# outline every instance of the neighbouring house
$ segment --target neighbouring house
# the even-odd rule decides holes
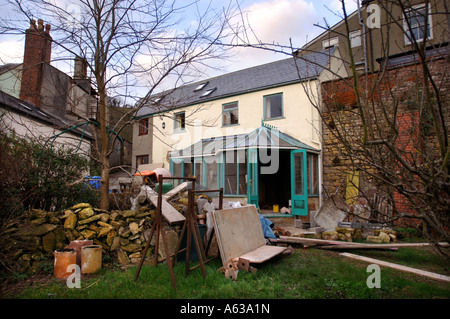
[[[448,128],[450,124],[448,91],[450,83],[449,68],[449,34],[448,11],[443,1],[362,1],[361,8],[348,16],[349,34],[343,20],[306,45],[298,54],[302,55],[327,47],[339,48],[345,63],[351,73],[350,54],[347,41],[349,40],[357,72],[357,81],[361,95],[368,99],[359,104],[364,108],[359,109],[353,77],[322,82],[323,122],[323,187],[327,193],[332,194],[337,191],[351,205],[361,196],[368,197],[371,207],[376,205],[380,195],[386,200],[384,204],[398,213],[415,213],[411,204],[414,200],[408,202],[403,195],[389,187],[388,173],[402,175],[405,189],[413,189],[416,182],[412,173],[409,186],[407,182],[410,172],[403,171],[397,166],[396,161],[410,162],[412,166],[420,167],[422,155],[431,156],[438,151],[437,137],[441,134],[428,124],[431,114],[427,111],[425,98],[426,82],[424,76],[434,80],[436,86],[430,98],[435,99],[438,94],[443,107],[438,115]],[[373,150],[384,141],[389,141],[401,156],[400,158],[385,157],[384,162],[393,162],[387,172],[384,185],[373,185],[373,175],[381,172],[374,161],[373,170],[367,168],[357,156],[352,157],[341,136],[345,136],[348,142],[360,143],[363,125],[370,126],[372,135],[379,138],[370,141]],[[370,124],[363,124],[359,113],[365,111]],[[426,71],[421,66],[420,61],[426,61]],[[395,124],[395,130],[388,129]],[[380,25],[372,25],[378,20]]]
[[[71,76],[51,65],[52,38],[50,34],[51,25],[44,25],[43,20],[39,19],[36,24],[36,20],[31,20],[30,27],[26,30],[23,63],[7,64],[0,67],[0,90],[9,95],[23,101],[26,105],[30,104],[39,111],[58,119],[62,130],[73,126],[82,125],[84,137],[88,137],[82,143],[88,140],[92,142],[88,154],[95,156],[98,148],[92,123],[97,119],[97,94],[92,85],[88,73],[88,65],[83,58],[75,56],[73,62],[73,75]],[[131,160],[131,125],[121,131],[120,138],[116,141],[111,158],[110,167],[126,166],[130,168]],[[129,109],[117,107],[111,101],[109,127],[113,127],[122,116]],[[29,134],[38,136],[40,132],[29,132]],[[32,126],[28,130],[32,130],[36,127]],[[90,125],[83,125],[89,121]],[[16,132],[19,127],[15,126]]]
[[[90,154],[91,144],[93,141],[92,137],[84,131],[87,125],[76,127],[64,121],[57,117],[40,109],[33,104],[26,101],[20,100],[0,90],[0,130],[9,133],[13,133],[17,136],[31,140],[38,141],[43,145],[41,146],[64,148],[69,150],[73,150],[81,154],[86,155]]]
[[[310,99],[320,98],[320,83],[338,76],[348,76],[340,62],[339,51],[333,48],[294,59],[290,58],[226,74],[150,96],[144,105],[136,113],[133,131],[133,169],[137,170],[141,164],[162,163],[170,170],[173,176],[196,177],[198,188],[216,189],[223,188],[227,200],[254,204],[260,208],[272,210],[273,206],[290,207],[293,215],[307,218],[309,211],[319,209],[322,179],[322,161],[321,120]]]
[[[26,31],[23,63],[5,65],[0,67],[0,89],[3,98],[2,103],[10,108],[3,115],[2,121],[5,128],[14,130],[17,134],[38,139],[44,144],[46,139],[58,134],[55,141],[59,145],[66,145],[66,141],[58,132],[67,130],[73,127],[77,127],[82,130],[83,134],[72,134],[72,139],[79,139],[67,145],[78,144],[83,146],[80,150],[87,155],[91,153],[91,144],[94,140],[88,123],[95,115],[97,102],[95,92],[92,88],[86,72],[86,65],[81,58],[75,58],[74,65],[75,70],[73,78],[50,64],[52,40],[50,33],[51,26],[47,24],[44,28],[44,22],[39,18],[37,26],[35,21],[31,19],[30,26]],[[36,125],[35,120],[40,120],[41,125]]]
[[[397,56],[414,49],[414,38],[419,44],[426,40],[427,46],[433,46],[438,48],[449,41],[449,33],[448,10],[445,6],[446,0],[418,0],[406,1],[402,0],[396,1],[364,0],[355,12],[348,14],[346,26],[345,18],[304,45],[297,53],[299,55],[317,52],[330,47],[338,47],[345,64],[351,74],[351,55],[353,58],[356,70],[360,73],[380,71],[381,66],[378,60],[390,56]]]
[[[17,98],[31,103],[40,109],[59,118],[72,123],[82,122],[96,118],[97,104],[96,93],[93,89],[87,74],[87,65],[80,57],[74,57],[74,73],[73,78],[50,64],[52,40],[50,33],[51,26],[47,24],[44,29],[44,22],[40,18],[36,26],[36,21],[31,20],[29,29],[26,30],[23,63],[15,64],[8,64],[0,68],[0,90]]]

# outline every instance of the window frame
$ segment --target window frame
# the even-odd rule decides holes
[[[356,30],[349,32],[349,38],[351,46],[351,48],[356,48],[362,46],[362,42],[361,31],[359,28],[358,30]],[[355,39],[359,40],[357,44],[354,44]],[[356,33],[356,37],[355,35]]]
[[[239,125],[239,106],[237,101],[228,103],[222,105],[222,127],[229,126]],[[225,113],[231,112],[233,111],[237,111],[237,123],[231,123],[231,116],[230,119],[230,124],[226,124],[225,121]],[[228,109],[225,108],[232,105],[235,104],[235,107]]]
[[[174,113],[174,122],[173,131],[176,132],[184,132],[186,129],[186,116],[185,111],[180,112]],[[180,123],[177,119],[177,117],[181,115],[183,115],[183,121],[181,122]],[[180,126],[178,127],[177,123],[179,123]]]
[[[135,168],[137,172],[139,165],[142,165],[149,164],[149,154],[145,154],[143,155],[136,155],[135,162],[136,166]],[[138,164],[138,160],[141,159],[145,159],[146,157],[146,163]]]
[[[427,3],[423,3],[414,5],[403,12],[403,25],[404,39],[405,45],[411,45],[413,42],[413,38],[417,43],[421,43],[425,40],[427,41],[433,39],[433,29],[431,9],[431,5],[432,4],[428,3],[428,11],[426,8]],[[406,14],[413,12],[417,12],[423,8],[428,16],[425,20],[428,24],[426,33],[430,32],[428,37],[425,33],[421,39],[416,39],[412,31],[416,29],[411,24],[411,31],[408,25],[407,18]],[[423,25],[419,25],[419,31],[423,31]]]
[[[263,108],[264,108],[263,112],[264,120],[273,120],[280,119],[284,118],[284,99],[283,92],[278,92],[280,93],[276,93],[263,96]],[[276,96],[280,96],[281,98],[281,116],[267,117],[267,98],[273,97]]]
[[[335,37],[329,38],[322,41],[322,46],[323,50],[338,46],[339,44],[339,37],[337,36]]]
[[[138,122],[138,136],[147,135],[148,135],[149,131],[149,122],[148,118],[143,118],[145,119],[140,119]]]

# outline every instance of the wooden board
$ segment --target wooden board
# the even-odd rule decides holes
[[[181,222],[185,220],[185,217],[181,214],[171,205],[164,199],[162,199],[161,213],[170,225],[177,222]],[[146,191],[148,199],[152,202],[155,207],[157,207],[158,199],[158,194],[152,189],[147,187]]]
[[[275,241],[278,242],[289,243],[308,244],[329,245],[358,245],[357,243],[351,242],[336,241],[330,240],[317,239],[307,238],[297,237],[281,236]]]
[[[184,182],[179,185],[166,193],[162,195],[165,200],[169,200],[175,196],[179,193],[183,191],[187,188],[188,184],[187,182]]]
[[[242,207],[215,211],[212,214],[214,223],[214,227],[223,264],[225,265],[231,258],[238,258],[259,248],[266,245],[260,221],[255,206],[250,205]],[[261,249],[257,252],[258,256],[254,255],[254,260],[267,260],[274,256],[274,251]],[[280,253],[276,250],[276,254]]]
[[[348,253],[342,253],[339,255],[346,257],[378,265],[387,267],[405,272],[413,273],[418,275],[437,280],[445,282],[450,282],[450,277],[443,275],[430,272],[393,263],[383,261],[375,259]]]
[[[239,257],[247,260],[251,263],[262,263],[270,259],[286,250],[286,247],[264,245],[256,249],[241,256]]]
[[[390,243],[380,244],[367,244],[355,243],[351,245],[344,244],[342,245],[338,245],[322,246],[318,248],[325,249],[388,249],[406,247],[423,247],[430,246],[430,244],[428,243],[396,243],[388,244]],[[438,243],[443,247],[448,247],[449,245],[448,243],[442,242],[444,243]]]

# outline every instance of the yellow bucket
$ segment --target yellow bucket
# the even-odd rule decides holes
[[[273,212],[279,212],[279,205],[275,204],[274,206],[273,204]]]

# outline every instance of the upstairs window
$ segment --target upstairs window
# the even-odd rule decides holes
[[[268,96],[264,96],[264,118],[267,119],[274,119],[283,117],[283,96],[282,92],[277,94],[269,95]]]
[[[181,113],[176,113],[174,119],[174,131],[184,131],[185,129],[185,112],[179,112]]]
[[[338,46],[338,41],[339,43],[338,37],[332,37],[334,38],[327,39],[322,41],[322,45],[324,50],[330,48],[337,46]]]
[[[431,28],[432,24],[431,17],[431,10],[430,5],[421,4],[412,7],[404,12],[403,24],[405,35],[405,44],[410,44],[414,41],[421,42],[425,39],[432,39],[432,32]]]
[[[351,44],[351,48],[353,48],[361,46],[361,30],[357,30],[349,33],[350,42]]]
[[[223,107],[223,126],[234,125],[239,124],[238,115],[238,105],[237,101],[232,103],[224,104]]]
[[[139,136],[143,135],[147,135],[148,133],[149,123],[148,118],[143,119],[139,120]]]

